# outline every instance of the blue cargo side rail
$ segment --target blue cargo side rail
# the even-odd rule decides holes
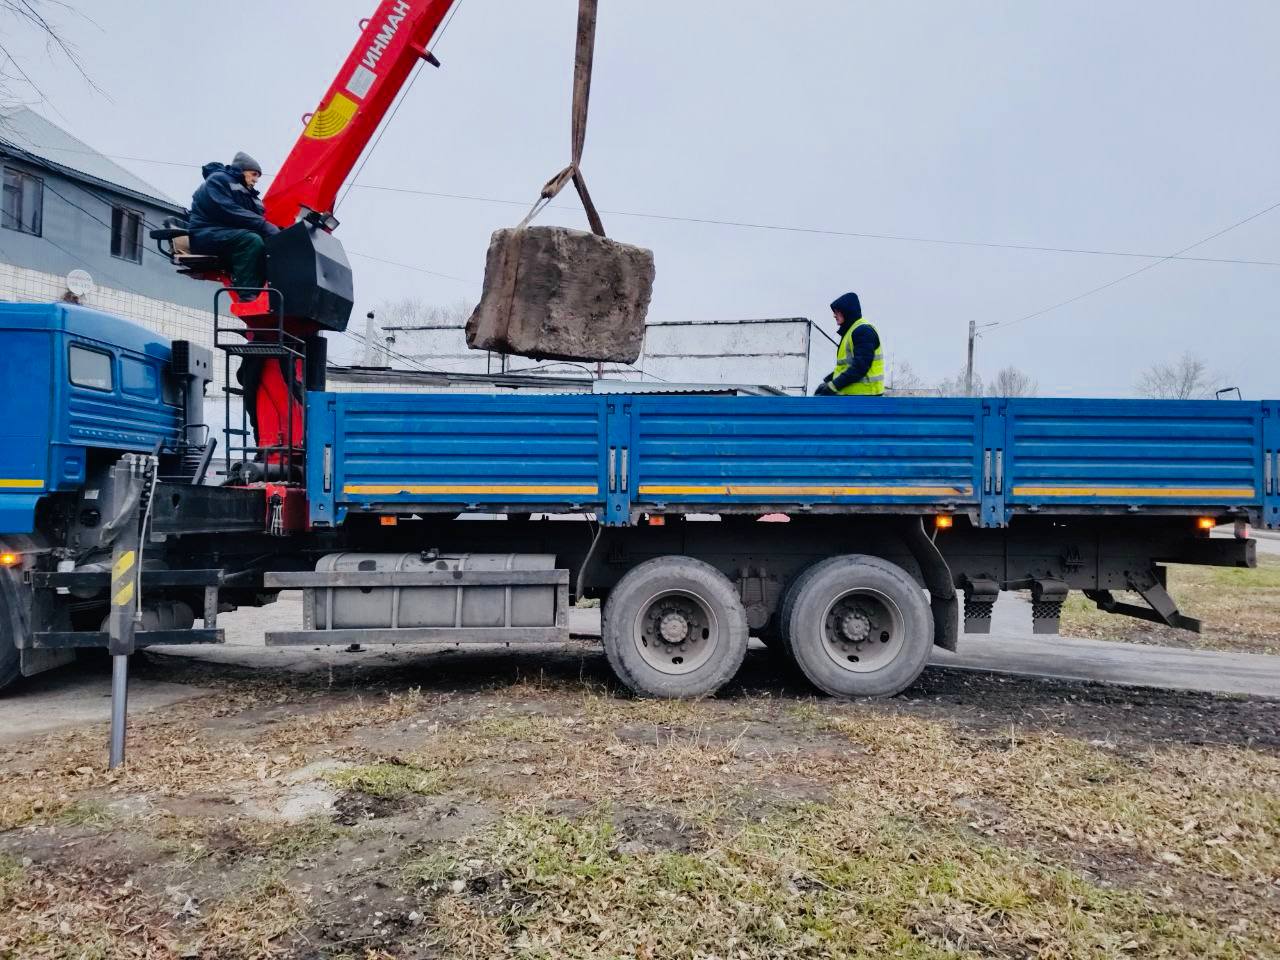
[[[821,399],[668,397],[654,396],[624,401],[620,413],[628,421],[626,459],[630,466],[631,509],[655,512],[764,508],[781,512],[958,512],[977,510],[982,466],[980,451],[981,402],[977,400],[885,401],[827,404]]]
[[[469,511],[605,513],[607,486],[618,482],[608,463],[606,399],[593,396],[400,395],[311,393],[307,404],[307,480],[313,525],[340,524],[350,511],[385,513]]]
[[[1265,501],[1275,498],[1274,452],[1265,441],[1267,424],[1274,424],[1275,404],[1213,401],[1067,400],[1018,399],[999,403],[997,414],[1004,419],[1003,488],[1006,519],[1020,513],[1125,511],[1138,513],[1202,511],[1213,516],[1226,510],[1246,512],[1257,524],[1265,521]]]
[[[1237,518],[1259,526],[1280,527],[1280,402],[1009,399],[728,397],[634,395],[312,394],[308,401],[308,486],[312,524],[339,525],[349,513],[530,512],[594,514],[610,526],[632,525],[645,515],[671,513],[964,514],[978,527],[1005,527],[1019,516],[1176,515]]]

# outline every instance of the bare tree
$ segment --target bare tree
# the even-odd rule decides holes
[[[1035,396],[1038,391],[1038,383],[1030,376],[1016,367],[1011,365],[1000,370],[988,385],[988,389],[994,396],[1003,397],[1026,397]]]
[[[936,390],[939,395],[945,397],[963,397],[968,395],[966,387],[967,381],[967,372],[963,367],[955,376],[941,381],[937,384]],[[975,369],[973,373],[973,396],[981,396],[984,391],[983,379],[979,372]]]
[[[84,15],[62,0],[0,0],[0,110],[8,110],[30,100],[45,101],[44,93],[27,68],[36,44],[43,45],[46,55],[69,64],[95,89],[99,90],[82,66],[75,46],[68,39],[59,22],[65,17],[74,16],[91,23]]]
[[[886,386],[888,391],[898,396],[916,396],[933,392],[927,386],[923,378],[913,368],[909,362],[903,362],[892,365]]]
[[[475,308],[474,304],[465,299],[460,299],[436,308],[436,322],[441,325],[450,325],[463,327]]]
[[[1212,378],[1206,363],[1189,351],[1173,363],[1155,363],[1143,373],[1136,385],[1141,396],[1159,399],[1201,399],[1209,397],[1212,391]]]
[[[411,296],[382,302],[374,308],[374,319],[368,323],[364,338],[364,353],[362,363],[367,366],[397,367],[411,362],[417,351],[410,348],[416,339],[433,336],[426,331],[461,330],[474,308],[469,301],[459,300],[443,305],[433,304],[420,297]]]
[[[393,300],[384,300],[376,306],[366,326],[364,341],[363,365],[372,367],[395,366],[392,360],[395,353],[395,344],[403,328],[424,326],[433,319],[436,308],[419,297],[405,297]]]

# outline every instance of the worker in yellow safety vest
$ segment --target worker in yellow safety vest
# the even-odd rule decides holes
[[[831,307],[840,337],[834,369],[815,390],[815,395],[829,395],[881,396],[884,392],[884,358],[882,342],[875,328],[863,318],[860,302],[856,293],[850,292],[844,294],[831,303]]]

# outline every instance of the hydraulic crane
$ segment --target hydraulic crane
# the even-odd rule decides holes
[[[371,18],[361,22],[360,35],[314,112],[303,116],[304,128],[264,196],[265,217],[282,231],[267,240],[267,288],[262,290],[233,289],[226,265],[218,258],[190,253],[185,222],[172,218],[152,234],[180,272],[224,285],[231,313],[245,324],[243,342],[228,347],[229,353],[240,356],[244,401],[254,425],[256,446],[250,448],[269,475],[273,465],[283,465],[283,480],[303,435],[301,389],[304,378],[311,387],[322,387],[324,364],[323,330],[344,331],[354,303],[351,271],[343,247],[333,233],[339,223],[333,214],[338,194],[418,61],[440,66],[427,46],[457,0],[382,0]],[[215,322],[217,333],[233,332]]]

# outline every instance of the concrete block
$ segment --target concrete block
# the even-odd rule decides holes
[[[465,327],[469,347],[537,358],[633,363],[640,355],[655,272],[652,251],[580,231],[551,226],[496,230],[488,250],[482,298]]]

